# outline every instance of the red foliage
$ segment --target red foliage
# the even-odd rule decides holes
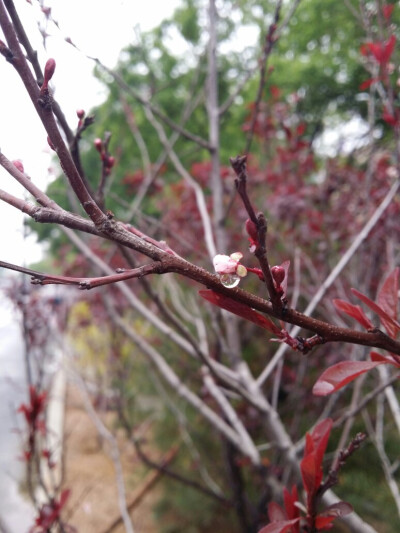
[[[50,502],[45,504],[40,508],[39,513],[35,521],[35,525],[30,529],[30,533],[47,533],[52,526],[60,522],[60,514],[67,501],[70,494],[70,490],[65,490],[61,492],[59,500],[55,498],[51,499]],[[63,531],[67,531],[71,532],[76,530],[75,529],[63,523]]]
[[[390,364],[400,368],[400,358],[392,353],[388,356],[383,356],[376,352],[371,352],[371,357],[372,361],[346,361],[338,363],[326,369],[318,379],[313,388],[314,395],[324,396],[332,393],[338,390],[366,372],[382,364]],[[385,279],[378,293],[376,303],[356,289],[351,289],[354,295],[360,299],[374,312],[379,316],[381,323],[385,328],[389,336],[394,339],[396,338],[400,329],[400,325],[397,320],[398,314],[398,298],[399,276],[400,270],[397,266]],[[358,321],[366,330],[371,330],[373,326],[360,307],[341,300],[333,300],[336,307]]]
[[[47,397],[47,391],[38,392],[35,386],[31,385],[29,388],[29,403],[27,404],[22,403],[18,409],[18,412],[22,412],[25,417],[26,422],[29,428],[33,430],[41,429],[42,431],[44,422],[40,418],[43,414],[45,409]]]
[[[252,322],[260,327],[265,329],[275,334],[279,335],[281,331],[270,319],[251,309],[246,305],[238,302],[228,297],[210,290],[200,290],[199,293],[201,297],[213,304],[223,309],[227,310]]]
[[[284,508],[273,502],[268,505],[268,515],[271,523],[259,531],[259,533],[300,533],[303,523],[306,531],[322,531],[331,529],[336,518],[349,514],[352,510],[351,506],[345,502],[339,502],[318,513],[316,509],[322,485],[323,473],[323,460],[332,427],[333,421],[328,418],[317,424],[312,432],[306,434],[306,441],[303,459],[300,464],[303,486],[306,493],[306,515],[301,518],[297,487],[292,487],[291,493],[285,488],[283,494]]]
[[[360,49],[361,54],[365,56],[372,54],[376,61],[382,66],[386,65],[390,58],[394,50],[396,41],[396,37],[392,34],[387,41],[383,42],[368,42],[362,45]]]
[[[342,311],[356,320],[367,330],[374,328],[372,323],[365,314],[361,307],[357,305],[354,305],[350,303],[340,299],[334,299],[333,302],[336,308]]]
[[[303,460],[301,461],[300,466],[303,483],[304,488],[307,494],[307,507],[310,508],[322,481],[323,475],[322,467],[323,459],[325,453],[333,423],[331,419],[326,419],[316,426],[311,434],[307,433]]]
[[[382,7],[382,11],[383,15],[386,20],[390,20],[391,17],[395,6],[394,4],[387,4]]]

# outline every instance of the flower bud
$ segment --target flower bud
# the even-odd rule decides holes
[[[94,141],[94,145],[96,149],[99,153],[102,153],[103,149],[103,144],[101,139],[100,138],[96,138]]]
[[[279,287],[284,280],[286,274],[285,269],[281,266],[273,266],[271,269],[271,273],[274,280],[277,286]]]
[[[52,58],[48,59],[45,66],[44,75],[44,84],[48,85],[47,84],[51,79],[55,71],[56,64],[55,59]]]
[[[106,167],[110,169],[114,166],[115,162],[115,158],[113,156],[109,156],[106,161]]]
[[[247,219],[245,223],[245,227],[247,232],[249,236],[253,241],[257,242],[258,238],[257,233],[257,227],[255,223],[250,219]]]
[[[77,116],[79,119],[83,119],[85,115],[85,111],[82,109],[80,109],[76,111]]]

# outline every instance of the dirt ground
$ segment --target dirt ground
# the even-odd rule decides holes
[[[121,533],[127,531],[119,520],[121,516],[119,508],[114,464],[110,456],[110,445],[99,438],[97,429],[85,409],[81,394],[77,389],[69,384],[67,392],[64,437],[64,488],[72,489],[69,500],[63,515],[64,519],[80,533]],[[152,518],[152,504],[156,498],[158,474],[143,467],[136,455],[132,445],[123,436],[122,431],[118,438],[127,494],[128,507],[132,508],[131,517],[135,531],[142,533],[152,533],[158,530]]]

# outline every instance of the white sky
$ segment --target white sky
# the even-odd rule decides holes
[[[120,50],[132,40],[134,27],[138,25],[144,31],[156,26],[180,4],[180,0],[105,0],[101,1],[81,0],[48,1],[46,5],[52,8],[52,15],[60,26],[60,31],[53,25],[48,26],[47,51],[43,49],[37,22],[43,19],[37,2],[32,0],[32,6],[25,0],[13,0],[16,6],[32,44],[39,54],[40,61],[43,66],[49,57],[53,57],[57,64],[54,80],[55,95],[72,127],[77,123],[76,110],[81,108],[87,110],[101,102],[104,95],[102,87],[92,75],[94,63],[86,58],[85,54],[100,58],[105,65],[112,67],[116,64]],[[37,185],[44,186],[47,181],[51,155],[47,144],[45,131],[41,125],[14,69],[0,55],[0,148],[6,157],[12,160],[19,159],[23,162],[24,168]],[[42,254],[41,250],[34,242],[34,238],[23,239],[22,214],[1,201],[0,206],[0,260],[18,264],[40,260]],[[21,197],[24,190],[0,167],[0,188]],[[67,36],[84,52],[82,54],[65,42]],[[0,29],[0,39],[5,40]]]

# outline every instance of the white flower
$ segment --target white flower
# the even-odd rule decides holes
[[[236,252],[229,256],[220,254],[216,255],[213,259],[213,263],[215,271],[220,275],[229,274],[234,274],[243,277],[248,273],[245,267],[239,263],[243,256],[240,252]]]

